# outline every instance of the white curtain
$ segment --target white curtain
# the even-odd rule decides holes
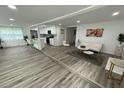
[[[25,43],[23,39],[23,29],[22,28],[12,27],[0,27],[0,37],[2,40],[3,42],[4,40],[3,46],[5,47],[9,47],[21,45],[24,45]]]

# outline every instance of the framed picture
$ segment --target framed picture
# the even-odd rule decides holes
[[[86,36],[89,37],[102,37],[104,29],[102,28],[98,28],[96,29],[87,29]]]
[[[34,38],[38,38],[37,30],[30,30],[32,40]]]

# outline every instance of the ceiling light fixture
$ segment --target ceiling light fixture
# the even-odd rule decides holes
[[[14,21],[14,19],[12,18],[8,19],[11,21]]]
[[[80,23],[80,20],[77,20],[77,23]]]
[[[45,23],[43,26],[44,27],[46,27]]]
[[[8,5],[9,8],[12,9],[16,9],[16,6],[12,5]]]
[[[59,23],[59,26],[61,26],[61,23]]]
[[[119,12],[115,12],[111,15],[114,16],[115,16],[119,14]]]
[[[13,26],[13,24],[10,24],[10,26]]]

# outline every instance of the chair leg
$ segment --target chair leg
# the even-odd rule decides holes
[[[124,78],[124,71],[123,73],[120,80],[119,79],[119,84],[120,86]]]
[[[112,73],[114,66],[114,64],[112,62],[111,64],[108,75],[108,79],[112,79]]]
[[[114,78],[113,79],[112,73],[114,66],[114,65],[115,64],[111,63],[108,75],[108,79],[116,80],[120,86],[121,84],[124,79],[124,71],[120,79]]]

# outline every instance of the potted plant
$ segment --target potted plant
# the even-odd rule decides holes
[[[29,45],[27,41],[28,37],[29,36],[24,36],[24,40],[26,41],[27,45]]]
[[[118,40],[120,43],[121,45],[123,41],[124,43],[124,34],[120,33],[118,36]]]
[[[3,48],[2,43],[3,42],[1,38],[0,39],[0,49],[2,49]]]

